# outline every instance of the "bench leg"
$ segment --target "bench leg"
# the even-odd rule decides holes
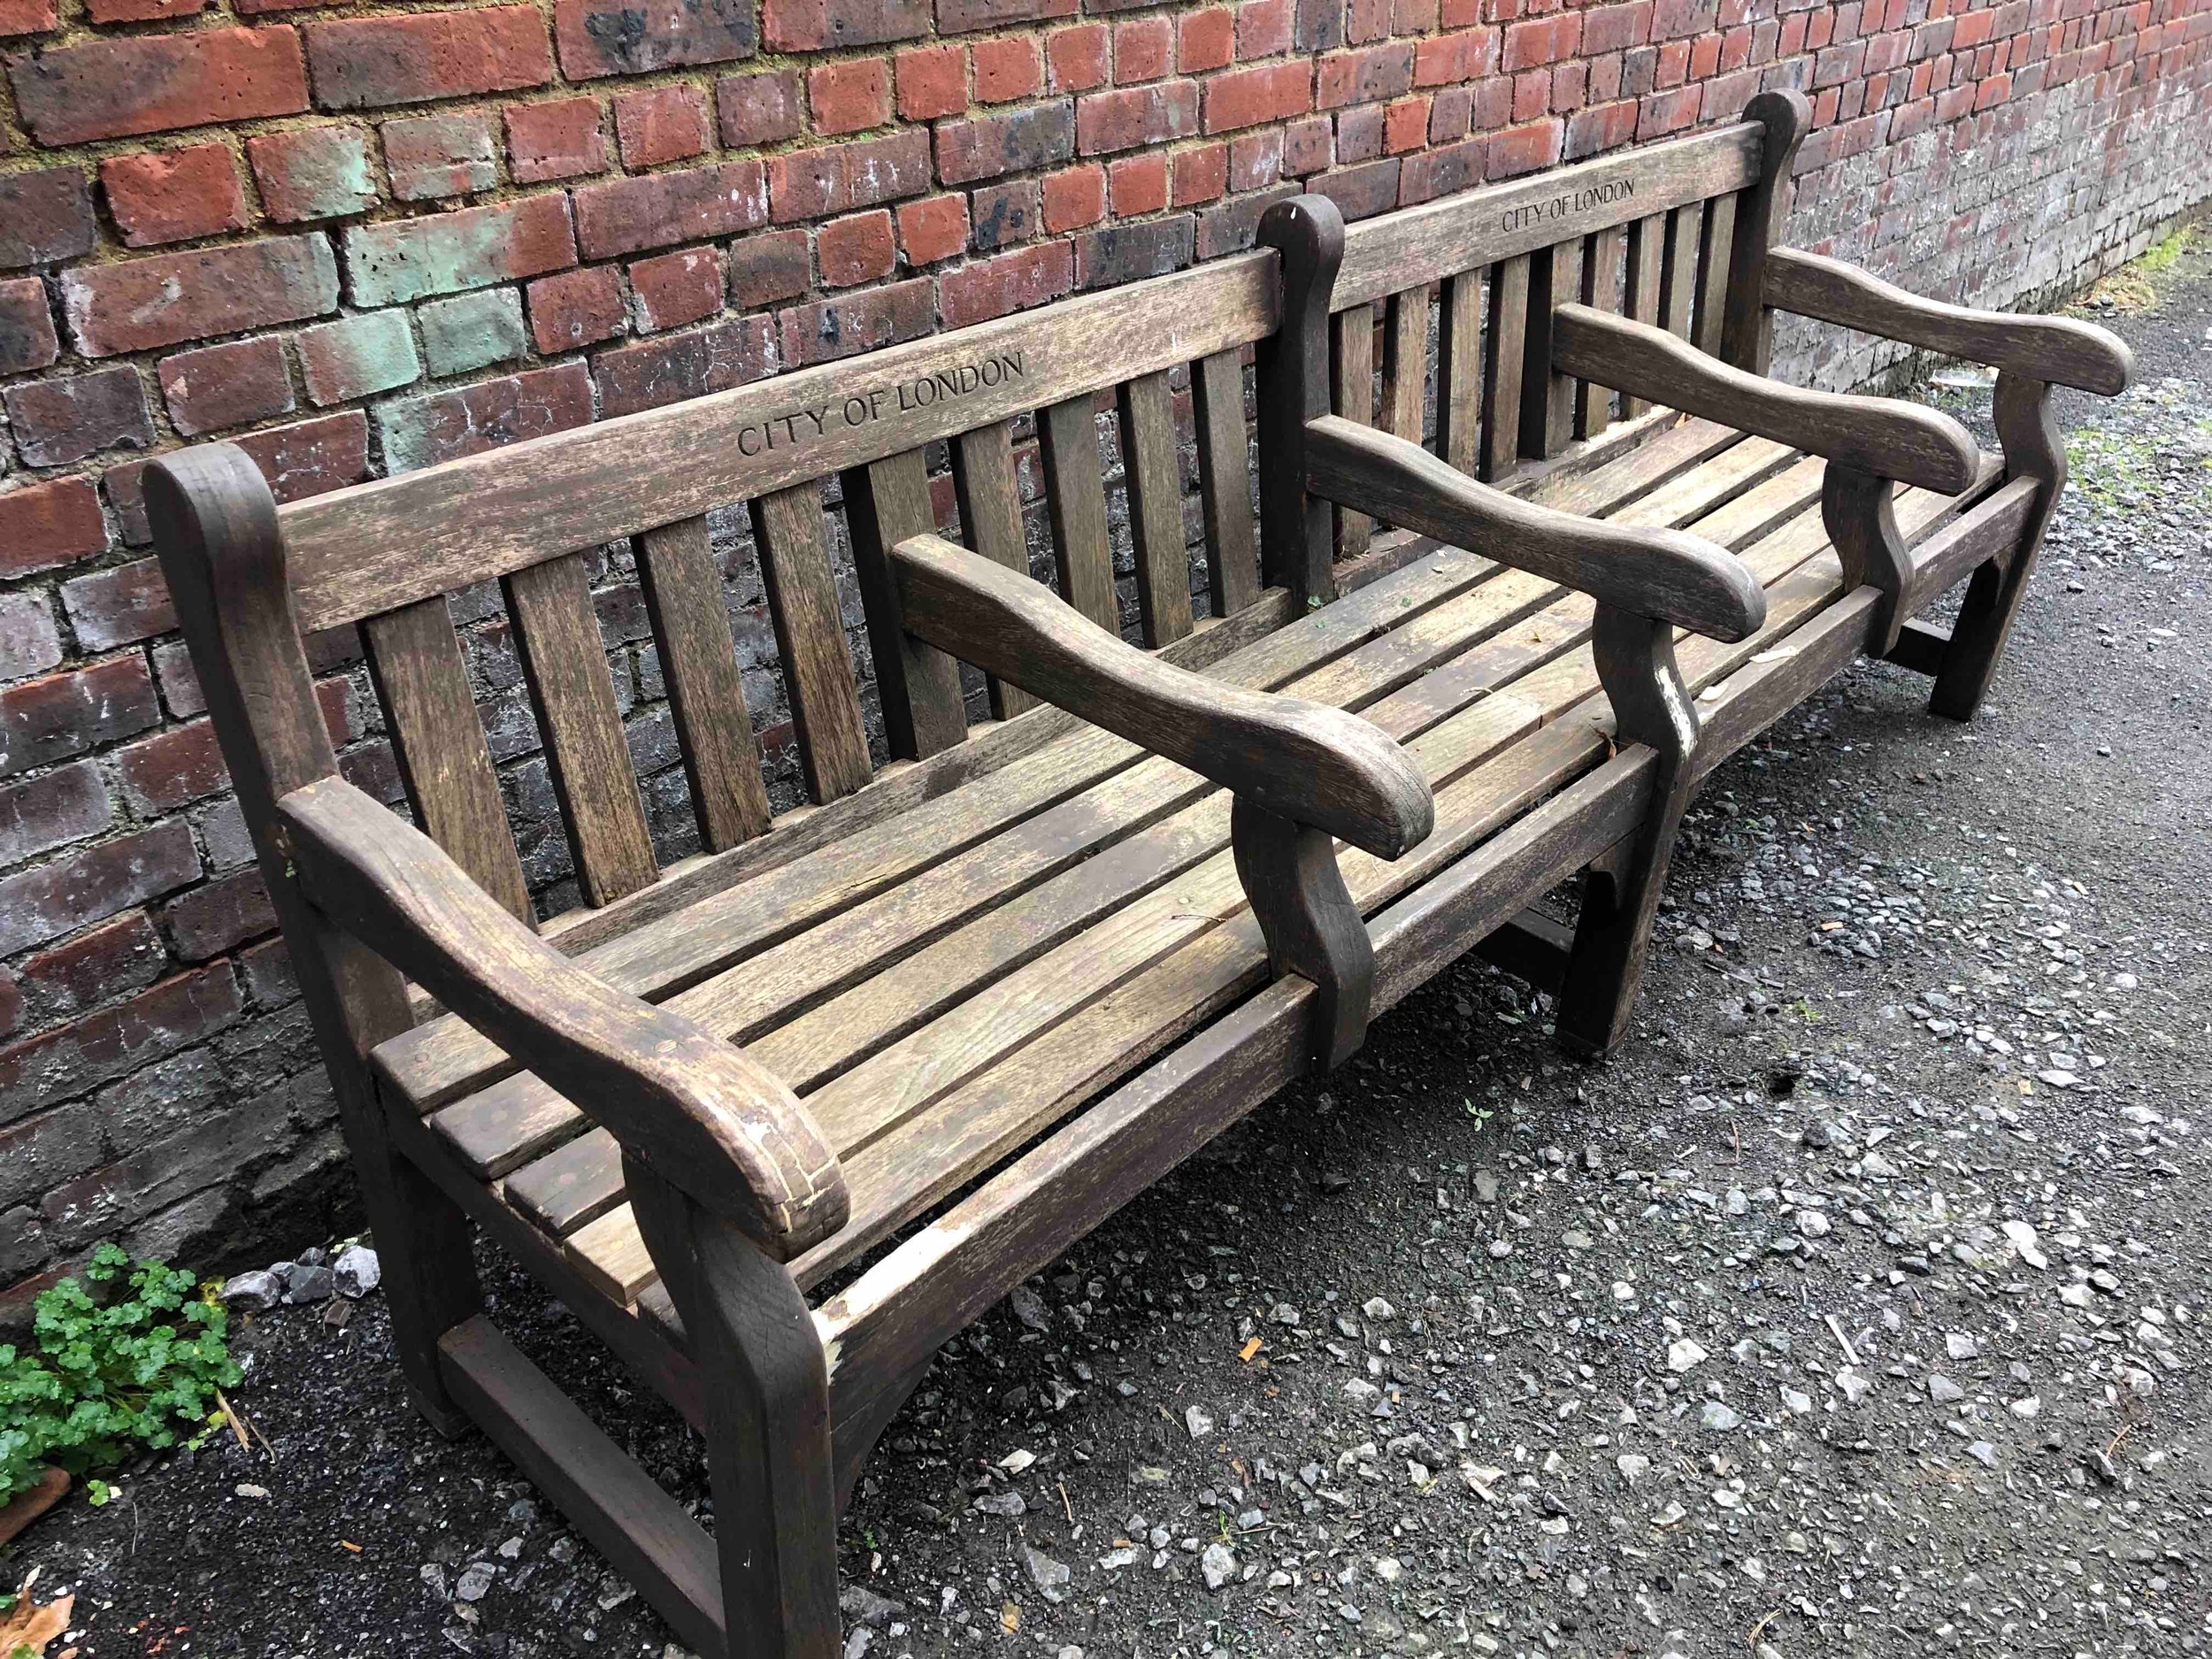
[[[709,1214],[636,1158],[625,1156],[625,1173],[641,1231],[691,1337],[705,1387],[707,1449],[728,1659],[835,1659],[841,1651],[837,1599],[836,1494],[826,1362],[810,1310],[789,1273],[724,1219]]]

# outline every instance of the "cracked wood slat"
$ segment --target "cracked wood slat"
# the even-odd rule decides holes
[[[1421,443],[1424,437],[1431,297],[1426,288],[1396,293],[1389,297],[1386,314],[1381,421],[1384,428],[1413,443]]]
[[[1480,338],[1483,321],[1483,274],[1479,270],[1461,273],[1444,280],[1440,300],[1436,452],[1456,469],[1474,476],[1479,467],[1479,426],[1483,397]]]
[[[1628,227],[1623,313],[1637,321],[1661,326],[1667,217],[1663,213],[1633,221]],[[1653,407],[1647,400],[1624,395],[1622,401],[1622,419],[1633,419]]]
[[[958,664],[904,630],[888,551],[900,539],[937,528],[923,452],[911,449],[848,472],[841,480],[856,571],[867,624],[887,747],[895,759],[921,760],[959,746],[968,733]]]
[[[820,485],[809,481],[750,503],[754,530],[810,797],[826,803],[866,784],[872,770],[834,582],[825,546]]]
[[[1118,390],[1119,434],[1136,572],[1141,634],[1145,646],[1155,649],[1180,640],[1192,631],[1189,561],[1183,519],[1179,453],[1167,373],[1164,371],[1125,381]]]
[[[1484,366],[1479,477],[1484,481],[1502,485],[1517,465],[1521,453],[1520,436],[1532,266],[1527,255],[1505,261],[1494,268],[1490,279],[1486,358]]]
[[[1087,394],[1037,411],[1041,460],[1056,545],[1058,589],[1064,601],[1102,627],[1118,634],[1120,624],[1094,395]]]

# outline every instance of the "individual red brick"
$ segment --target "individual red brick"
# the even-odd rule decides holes
[[[1114,78],[1118,85],[1128,85],[1158,79],[1170,72],[1173,56],[1173,25],[1168,18],[1156,15],[1125,20],[1114,26]]]
[[[179,241],[242,228],[248,222],[243,193],[230,151],[219,144],[108,158],[101,163],[100,178],[111,215],[127,246],[139,247]]]
[[[902,50],[895,58],[896,106],[900,114],[909,120],[926,120],[960,113],[967,108],[967,50],[958,44],[935,44]]]
[[[1655,94],[1640,101],[1637,130],[1639,142],[1686,130],[1696,122],[1702,96],[1702,87],[1692,86]]]
[[[90,762],[81,762],[24,782],[0,788],[0,865],[13,865],[54,849],[88,839],[108,827],[114,817],[108,793],[96,768]]]
[[[97,237],[90,194],[83,173],[75,165],[0,174],[0,270],[59,262],[90,251]]]
[[[734,318],[705,327],[601,352],[592,360],[603,415],[610,418],[730,388],[763,378],[773,369],[773,328],[766,317]]]
[[[1134,225],[1111,226],[1078,234],[1071,242],[1076,288],[1086,290],[1161,275],[1189,265],[1194,253],[1195,216],[1178,214]]]
[[[1074,121],[1068,100],[1060,100],[941,125],[936,131],[937,170],[946,184],[965,183],[1014,172],[1028,172],[1068,159],[1072,151]]]
[[[585,424],[593,419],[590,377],[582,362],[572,362],[383,405],[379,411],[388,471],[404,472]]]
[[[437,199],[488,189],[497,183],[499,144],[488,110],[452,111],[385,122],[380,129],[394,197],[403,201]]]
[[[156,558],[148,558],[73,579],[60,585],[60,598],[81,645],[88,650],[105,650],[172,630],[176,625],[175,615]]]
[[[1235,15],[1227,6],[1215,6],[1184,14],[1178,22],[1177,67],[1179,73],[1191,74],[1226,67],[1233,61],[1235,45]]]
[[[194,16],[206,8],[210,0],[88,0],[87,11],[93,22],[103,25],[132,22],[140,22]]]
[[[576,263],[577,243],[565,196],[557,190],[503,204],[416,219],[349,227],[344,243],[351,298],[357,304],[367,306],[407,303],[423,297],[542,274]]]
[[[1046,176],[1041,182],[1041,218],[1046,231],[1055,234],[1099,223],[1105,214],[1106,183],[1104,169],[1094,163],[1068,168]]]
[[[720,261],[712,248],[683,250],[632,264],[628,271],[638,330],[641,333],[657,332],[696,322],[717,314],[722,308],[724,289]]]
[[[1242,62],[1277,57],[1291,48],[1294,30],[1294,9],[1290,0],[1244,0],[1236,8],[1236,57]]]
[[[729,251],[729,286],[733,302],[741,308],[752,308],[804,294],[812,283],[809,236],[803,228],[785,231],[760,232],[733,241]]]
[[[0,776],[54,763],[146,729],[159,721],[159,709],[143,654],[134,652],[81,669],[58,673],[0,690]]]
[[[1336,159],[1340,165],[1371,161],[1384,153],[1383,110],[1380,104],[1371,104],[1342,111],[1337,118]]]
[[[1315,105],[1317,109],[1335,109],[1356,104],[1379,102],[1403,95],[1411,86],[1415,54],[1409,42],[1394,42],[1324,57],[1317,65]]]
[[[275,931],[278,919],[257,869],[248,868],[210,881],[175,898],[163,907],[163,918],[179,958],[187,963],[204,962]],[[165,1147],[157,1147],[140,1156],[154,1165],[165,1153]],[[65,1187],[51,1197],[59,1202],[71,1202],[75,1195]]]
[[[1425,88],[1466,82],[1490,73],[1494,64],[1494,35],[1489,30],[1463,30],[1417,42],[1411,85]]]
[[[806,51],[876,45],[919,38],[930,33],[931,11],[928,0],[763,0],[763,29],[768,46],[779,51]]]
[[[58,378],[18,382],[0,392],[21,460],[35,467],[63,465],[113,447],[150,448],[156,439],[152,421],[136,371],[126,365]]]
[[[767,177],[772,219],[779,223],[814,220],[926,190],[931,180],[930,132],[917,127],[881,137],[783,152],[768,158]]]
[[[328,242],[320,235],[298,235],[78,268],[65,273],[62,282],[64,311],[78,349],[88,357],[141,350],[240,330],[301,320],[335,310],[338,298],[337,273]]]
[[[917,266],[940,261],[966,250],[970,219],[965,197],[955,192],[901,205],[897,216],[900,242],[909,265]]]
[[[42,283],[35,276],[0,281],[0,375],[19,374],[47,366],[58,357],[58,343]]]
[[[767,218],[767,199],[761,162],[748,159],[688,170],[611,180],[581,187],[574,191],[577,241],[586,258],[606,258],[680,242],[731,234],[757,227]]]
[[[168,956],[151,922],[143,910],[133,910],[26,960],[18,972],[26,1002],[38,1020],[51,1021],[87,1011],[119,995],[136,992],[159,977]]]
[[[1292,122],[1283,129],[1282,171],[1286,177],[1302,178],[1331,165],[1334,157],[1334,131],[1328,118],[1317,116],[1307,120]]]
[[[281,342],[276,336],[267,335],[184,352],[162,360],[157,375],[178,434],[188,437],[248,423],[291,411],[295,403]]]
[[[349,216],[374,207],[378,196],[367,133],[356,127],[320,127],[257,135],[247,140],[246,153],[267,217],[282,223]]]
[[[369,474],[366,420],[359,411],[347,411],[302,422],[240,434],[232,440],[254,460],[280,503],[358,483]]]
[[[1072,17],[1079,11],[1078,0],[936,0],[936,23],[940,34],[956,34],[1024,22],[1043,21]],[[1126,0],[1103,0],[1098,9],[1120,9]]]
[[[972,50],[976,101],[982,103],[1006,103],[1035,96],[1043,89],[1043,70],[1041,58],[1033,36],[1001,36],[978,42]]]
[[[1401,155],[1424,148],[1428,141],[1430,100],[1425,96],[1417,96],[1398,100],[1386,106],[1385,112],[1384,148],[1387,154]]]
[[[58,27],[59,17],[57,0],[0,0],[0,39],[50,31]]]
[[[1547,119],[1496,133],[1490,137],[1486,176],[1494,180],[1513,176],[1555,163],[1560,157],[1563,134],[1563,123],[1555,119]]]
[[[1229,149],[1225,142],[1197,146],[1174,153],[1171,166],[1171,204],[1177,208],[1202,204],[1219,199],[1227,190]]]
[[[795,70],[773,70],[725,77],[717,81],[716,93],[721,142],[732,148],[753,147],[796,135],[803,126],[798,76]]]
[[[335,110],[383,107],[540,86],[553,78],[543,16],[532,5],[508,5],[312,22],[305,26],[307,50],[320,106]]]
[[[1508,25],[1503,35],[1501,65],[1508,73],[1572,58],[1581,41],[1582,14],[1570,10],[1548,17],[1532,19]]]
[[[615,124],[624,165],[635,170],[703,154],[710,142],[709,118],[703,94],[694,86],[677,84],[617,96],[613,101]]]
[[[211,721],[202,719],[174,727],[121,749],[113,757],[126,800],[142,814],[164,814],[228,788],[229,780]]]
[[[1046,49],[1049,85],[1055,92],[1080,92],[1103,85],[1109,78],[1110,29],[1104,23],[1076,24],[1053,30],[1048,37]]]
[[[0,951],[9,954],[66,934],[198,879],[202,870],[188,824],[173,820],[91,848],[0,880]],[[0,1056],[0,1090],[11,1090],[7,1058]]]
[[[557,0],[553,15],[562,70],[572,81],[719,63],[751,57],[758,45],[753,6],[746,0]]]
[[[1275,183],[1281,174],[1283,146],[1279,129],[1243,134],[1231,142],[1230,188],[1239,192],[1260,189]]]
[[[0,494],[0,577],[13,578],[61,566],[106,549],[108,538],[96,489],[89,478],[70,477],[25,486]]]
[[[1581,159],[1634,141],[1639,111],[1638,100],[1625,99],[1585,108],[1569,116],[1563,148],[1563,159]]]
[[[1157,84],[1092,94],[1079,100],[1077,148],[1081,155],[1093,156],[1165,142],[1197,133],[1200,126],[1200,92],[1195,81],[1178,80]]]
[[[970,200],[971,242],[975,251],[989,253],[1034,239],[1041,217],[1037,180],[1025,178],[982,187],[972,192]]]
[[[207,124],[298,112],[308,108],[307,76],[296,32],[288,25],[261,28],[230,27],[100,39],[19,59],[9,68],[19,118],[40,144],[52,147]]]
[[[620,280],[613,266],[593,266],[543,278],[528,284],[526,294],[533,337],[539,351],[548,355],[615,337],[624,333],[626,319]]]
[[[1311,70],[1303,59],[1233,70],[1210,77],[1204,84],[1204,131],[1216,133],[1279,121],[1306,113],[1312,109]]]
[[[507,106],[504,114],[511,170],[517,183],[530,183],[585,176],[607,171],[607,159],[599,105],[595,98],[581,97]]]
[[[851,287],[888,275],[896,263],[892,214],[880,209],[837,219],[821,227],[817,234],[816,249],[822,280],[826,287]]]
[[[1113,211],[1118,218],[1132,218],[1160,211],[1167,205],[1169,188],[1168,161],[1164,154],[1154,152],[1119,159],[1109,165],[1109,175]]]
[[[310,399],[319,406],[344,403],[411,383],[421,376],[422,368],[404,311],[390,309],[347,316],[300,331],[292,337]]]
[[[844,60],[816,65],[808,74],[809,100],[815,132],[826,136],[840,136],[882,125],[889,120],[892,108],[892,81],[889,60],[879,57]]]
[[[60,663],[65,653],[48,594],[35,591],[19,591],[0,595],[0,682],[44,672]]]
[[[1073,279],[1071,243],[1053,242],[972,262],[938,279],[939,296],[946,327],[957,327],[1033,307],[1070,293]]]
[[[781,359],[787,367],[798,367],[847,357],[928,334],[933,329],[933,282],[925,276],[790,308],[777,316]]]

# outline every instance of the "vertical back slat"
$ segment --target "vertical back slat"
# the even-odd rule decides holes
[[[1639,322],[1657,326],[1661,316],[1667,218],[1661,212],[1636,221],[1628,227],[1627,263],[1624,313]],[[1622,405],[1624,419],[1639,416],[1650,407],[1647,400],[1624,396]]]
[[[1522,379],[1521,452],[1536,459],[1557,454],[1571,438],[1575,409],[1574,380],[1554,370],[1552,357],[1553,319],[1555,306],[1578,301],[1581,296],[1582,243],[1575,239],[1531,254],[1525,353]]]
[[[961,435],[952,446],[953,469],[960,516],[968,543],[977,553],[1025,577],[1029,572],[1028,556],[1010,430],[1005,422],[995,423]],[[986,676],[992,710],[996,718],[1010,718],[1036,703],[1036,698],[994,676]]]
[[[1442,286],[1440,311],[1437,453],[1452,466],[1471,475],[1477,469],[1479,419],[1483,396],[1480,358],[1482,285],[1480,271],[1469,271],[1447,278]]]
[[[952,657],[904,631],[888,549],[909,536],[936,530],[925,456],[918,449],[883,458],[842,474],[841,486],[885,724],[887,748],[895,759],[923,759],[964,740],[967,729],[958,664]],[[850,672],[841,634],[823,655],[821,672],[833,673],[849,691]],[[868,774],[864,740],[860,743],[859,780],[864,782]],[[817,510],[810,518],[818,543],[820,514]],[[837,609],[833,590],[826,599],[832,614]]]
[[[527,924],[534,920],[526,884],[446,599],[442,594],[368,619],[362,624],[373,683],[383,705],[403,781],[419,826],[503,907]]]
[[[600,906],[650,885],[658,878],[658,869],[614,690],[581,553],[541,561],[503,579],[524,671],[538,714],[553,787],[562,808],[578,878],[587,902]]]
[[[1119,632],[1119,604],[1114,580],[1110,535],[1096,424],[1094,396],[1086,393],[1038,411],[1037,421],[1047,499],[1056,544],[1058,588],[1064,600],[1109,632]]]
[[[703,844],[710,851],[722,850],[767,831],[771,816],[759,749],[744,698],[726,604],[704,517],[693,517],[647,532],[636,541],[641,585],[657,642]]]
[[[1713,198],[1706,204],[1700,255],[1699,290],[1693,342],[1701,350],[1717,357],[1722,346],[1737,200],[1733,194]]]
[[[1595,232],[1586,240],[1582,291],[1583,303],[1601,311],[1618,310],[1624,237],[1623,228],[1616,227]],[[1610,420],[1614,392],[1596,381],[1579,382],[1575,417],[1575,436],[1586,439],[1602,432]]]
[[[1418,445],[1424,439],[1430,306],[1428,289],[1425,288],[1390,296],[1386,311],[1382,399],[1382,425],[1393,434]]]
[[[1255,603],[1259,596],[1256,534],[1240,351],[1229,349],[1198,361],[1192,368],[1192,388],[1205,528],[1210,607],[1216,617],[1229,616]]]
[[[1517,461],[1523,393],[1522,380],[1532,263],[1527,256],[1517,256],[1493,267],[1489,300],[1488,350],[1482,386],[1480,477],[1494,482],[1509,473]]]
[[[1183,522],[1179,462],[1168,377],[1164,370],[1123,383],[1118,391],[1121,442],[1144,643],[1155,649],[1187,636],[1192,630],[1188,560]]]
[[[1374,425],[1373,307],[1362,303],[1334,315],[1332,319],[1332,405],[1336,415],[1365,425]],[[1340,560],[1356,557],[1367,550],[1372,521],[1365,515],[1340,506],[1333,512],[1335,529],[1334,557]]]
[[[834,582],[825,544],[820,485],[810,482],[792,487],[750,503],[754,530],[810,795],[818,803],[835,799],[866,784],[872,770]]]

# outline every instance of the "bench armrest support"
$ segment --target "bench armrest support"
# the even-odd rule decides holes
[[[1976,477],[1979,452],[1962,426],[1945,414],[1897,400],[1817,392],[1790,387],[1713,358],[1666,331],[1579,304],[1562,304],[1555,309],[1554,365],[1561,372],[1789,445],[1866,473],[1952,495],[1964,491]]]
[[[1275,814],[1330,833],[1380,857],[1394,858],[1426,838],[1432,826],[1432,803],[1426,780],[1394,742],[1374,726],[1345,710],[1213,680],[1162,662],[1094,624],[1034,581],[939,536],[923,534],[897,543],[892,553],[905,629],[931,643],[1133,742],[1188,768]]]
[[[1538,506],[1478,482],[1407,439],[1340,417],[1328,416],[1309,422],[1305,433],[1307,488],[1316,495],[1459,548],[1574,588],[1604,604],[1733,641],[1755,633],[1766,618],[1765,596],[1748,566],[1723,547],[1685,532],[1623,526]]]
[[[523,1065],[552,1080],[671,1183],[744,1232],[778,1261],[788,1261],[841,1229],[849,1208],[839,1160],[789,1088],[754,1060],[681,1017],[615,990],[554,949],[483,891],[434,842],[352,785],[334,776],[291,791],[276,801],[277,825],[308,902],[507,1048]]]
[[[1845,262],[1800,250],[1776,248],[1766,255],[1763,302],[1769,306],[2027,377],[2105,396],[2116,396],[2132,383],[2133,362],[2129,346],[2107,329],[2070,318],[2017,315],[1940,303],[1910,293]]]

